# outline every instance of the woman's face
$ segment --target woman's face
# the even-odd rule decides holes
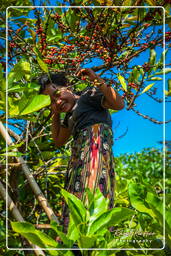
[[[75,96],[71,91],[64,87],[57,87],[53,84],[49,84],[45,86],[44,94],[45,94],[50,96],[52,104],[55,104],[55,108],[57,112],[61,113],[62,112],[68,112],[72,110],[72,109],[75,104]]]

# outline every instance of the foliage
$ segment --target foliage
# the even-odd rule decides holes
[[[156,149],[147,149],[135,155],[131,155],[127,154],[115,159],[116,165],[117,178],[116,189],[116,207],[128,206],[126,207],[132,206],[139,212],[137,216],[131,224],[134,228],[137,227],[145,228],[147,232],[156,232],[155,235],[157,238],[162,237],[163,231],[163,193],[166,193],[166,207],[165,211],[166,225],[166,240],[170,247],[170,232],[171,224],[169,214],[171,208],[170,201],[170,164],[167,160],[165,167],[166,174],[165,185],[164,182],[164,170],[163,159],[164,155]],[[170,153],[166,151],[166,159],[168,159]]]
[[[123,8],[125,4],[123,2],[120,8],[63,8],[23,8],[11,7],[7,9],[8,21],[8,66],[9,70],[8,79],[8,91],[9,113],[10,117],[22,117],[28,120],[31,116],[35,120],[34,116],[37,110],[49,105],[49,100],[37,95],[38,90],[38,86],[36,82],[38,76],[43,72],[47,73],[51,71],[55,72],[63,70],[67,73],[70,84],[75,90],[81,90],[90,82],[83,76],[80,78],[75,75],[78,69],[86,65],[91,66],[95,71],[99,71],[109,85],[112,86],[122,94],[125,100],[128,110],[133,110],[139,107],[137,99],[145,94],[149,96],[149,101],[154,100],[161,103],[161,84],[163,71],[167,74],[171,72],[169,65],[163,70],[164,56],[167,57],[169,43],[171,38],[171,34],[168,30],[165,35],[166,39],[166,50],[162,51],[163,43],[163,19],[164,11],[161,7],[151,8]],[[170,18],[168,10],[170,5],[164,2],[164,6],[166,9],[166,24],[170,25]],[[1,107],[4,111],[5,89],[3,85]],[[166,91],[166,96],[170,96],[170,79],[168,79],[168,88]],[[90,4],[98,5],[103,5],[103,1],[95,1]],[[157,123],[159,122],[146,114],[146,118]],[[133,1],[124,1],[130,7]],[[154,5],[155,1],[147,1],[147,4]],[[114,6],[119,3],[114,1]],[[21,3],[16,1],[16,5]],[[144,64],[142,61],[143,56]]]
[[[2,6],[3,10],[10,5],[16,6],[7,9],[8,19],[7,51],[8,71],[8,87],[6,88],[5,69],[5,12],[2,12],[0,34],[1,52],[0,77],[0,121],[5,122],[5,115],[8,111],[9,133],[15,144],[8,149],[8,191],[20,211],[34,234],[30,239],[36,239],[39,245],[59,246],[55,240],[56,234],[61,237],[64,245],[76,243],[79,247],[86,246],[125,247],[125,234],[132,229],[138,233],[130,236],[140,240],[144,239],[143,235],[138,234],[139,230],[151,233],[155,230],[155,234],[150,235],[153,241],[150,247],[162,247],[163,220],[162,215],[163,193],[166,192],[166,233],[167,246],[171,247],[170,236],[171,223],[169,211],[171,207],[170,202],[171,195],[169,163],[166,167],[166,190],[164,191],[162,176],[162,154],[154,150],[149,150],[133,155],[126,155],[115,159],[116,165],[116,194],[114,210],[101,212],[101,204],[106,205],[105,200],[99,193],[93,200],[90,192],[87,208],[80,203],[75,205],[75,198],[63,191],[63,195],[67,201],[71,210],[70,234],[63,234],[61,228],[52,223],[52,230],[47,230],[45,236],[30,223],[48,223],[47,217],[38,204],[28,184],[27,180],[23,177],[21,167],[16,161],[16,157],[22,156],[27,163],[34,177],[60,219],[62,198],[60,192],[64,182],[66,167],[70,155],[69,144],[58,150],[54,146],[51,136],[50,126],[51,118],[48,96],[38,95],[39,88],[37,77],[44,73],[55,72],[63,70],[67,73],[69,84],[77,91],[84,89],[90,82],[83,76],[78,78],[75,73],[80,67],[90,66],[113,87],[124,97],[127,110],[131,110],[157,124],[161,124],[163,122],[143,113],[143,106],[139,106],[139,98],[148,97],[148,101],[164,102],[161,97],[163,77],[163,71],[166,75],[166,102],[171,94],[171,81],[169,77],[171,70],[168,61],[171,34],[169,30],[171,18],[169,1],[136,1],[132,0],[118,1],[103,1],[99,0],[87,1],[64,1],[65,5],[100,6],[115,6],[109,8],[16,8],[24,3],[20,0],[3,1]],[[87,251],[93,255],[158,255],[158,251],[137,251]],[[26,241],[9,229],[9,247],[20,247],[27,245]],[[5,141],[0,138],[0,152],[1,180],[5,186]],[[1,230],[1,247],[0,251],[2,255],[16,255],[13,251],[7,251],[2,247],[5,243],[5,231],[4,227],[5,211],[1,210],[1,215],[3,219],[0,224]],[[115,236],[109,232],[107,228],[114,214],[120,222],[112,222],[117,231],[117,237],[124,238],[122,242],[111,239]],[[157,5],[164,6],[166,13],[166,50],[163,49],[163,9]],[[135,243],[127,243],[128,246],[137,248],[147,246],[146,241],[141,244]],[[131,8],[136,5],[145,6],[155,6],[158,8]],[[122,219],[124,213],[128,213],[133,218]],[[29,0],[25,0],[24,4],[28,6],[35,5]],[[8,94],[8,109],[6,109],[6,90]],[[98,207],[99,215],[95,213],[95,207]],[[57,252],[49,251],[49,254],[57,255]],[[120,9],[116,6],[131,6]],[[74,229],[78,231],[78,235],[75,237]],[[5,204],[1,201],[2,209],[5,208]],[[65,255],[73,255],[68,250]],[[164,255],[164,251],[160,251],[160,255]],[[96,232],[101,227],[102,232]],[[62,5],[56,1],[55,5]],[[24,255],[24,251],[17,254]],[[166,67],[163,66],[166,58]],[[10,221],[14,218],[9,215]]]
[[[62,227],[53,222],[51,223],[51,227],[55,232],[48,231],[48,235],[55,240],[56,236],[60,237],[63,243],[56,246],[68,248],[68,246],[77,246],[80,248],[84,246],[96,246],[104,248],[125,248],[133,247],[137,248],[144,247],[158,248],[162,247],[163,225],[163,215],[162,202],[163,198],[162,165],[162,152],[152,149],[141,152],[134,155],[125,155],[115,158],[116,166],[116,184],[115,207],[113,210],[107,210],[107,206],[108,200],[102,196],[98,190],[94,197],[88,190],[86,206],[77,198],[66,191],[62,189],[62,193],[70,209],[70,224],[67,235],[62,232]],[[169,237],[171,225],[169,214],[170,210],[170,205],[169,178],[166,181],[166,198],[168,202],[166,206],[166,216],[167,244],[170,244],[170,237]],[[103,255],[108,255],[112,252],[112,255],[119,255],[119,249],[115,254],[111,251],[105,251]],[[99,251],[89,251],[90,255],[101,255]],[[33,225],[28,224],[30,228],[34,229],[35,233],[41,235],[41,231],[38,232]],[[126,251],[124,255],[134,255],[132,251]],[[114,226],[114,230],[109,233],[108,226]],[[141,252],[137,250],[137,254],[144,255],[142,250]],[[166,173],[169,173],[169,166],[166,166]],[[23,227],[18,233],[25,233]],[[155,251],[151,251],[152,255],[157,255]],[[160,251],[161,255],[165,255],[163,251]],[[147,238],[148,242],[140,242],[146,240]],[[143,164],[145,159],[147,164]],[[131,242],[127,242],[128,238]],[[32,240],[35,237],[31,236]],[[20,223],[18,225],[25,225]],[[49,256],[51,251],[49,250]]]
[[[113,238],[112,236],[107,242],[106,238],[110,236],[108,228],[114,225],[119,225],[133,215],[134,211],[130,209],[126,208],[116,208],[109,210],[107,208],[108,201],[98,190],[94,195],[88,190],[88,200],[86,208],[78,198],[64,190],[61,191],[69,207],[71,215],[70,216],[70,224],[68,229],[68,233],[66,234],[61,231],[61,227],[56,225],[56,221],[52,223],[51,226],[56,232],[60,237],[63,243],[61,246],[68,248],[72,247],[76,242],[80,248],[110,248],[108,244]],[[35,229],[32,224],[26,223],[18,223],[12,222],[12,227],[14,231],[18,232],[35,244],[39,245],[41,247],[45,247],[49,246],[55,248],[60,246],[60,245],[49,237],[44,235],[43,233]]]

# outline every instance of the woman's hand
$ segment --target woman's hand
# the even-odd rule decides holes
[[[100,79],[99,77],[92,69],[88,68],[84,68],[80,70],[79,70],[77,74],[75,75],[79,76],[83,75],[84,76],[88,76],[90,80],[90,81],[94,81]]]
[[[107,86],[107,85],[104,80],[97,75],[93,70],[89,68],[85,68],[78,71],[77,75],[79,76],[81,75],[85,75],[89,77],[90,81],[92,81],[94,85],[98,87],[104,95],[103,106],[104,108],[116,110],[120,110],[124,108],[124,102],[121,96],[111,87]]]

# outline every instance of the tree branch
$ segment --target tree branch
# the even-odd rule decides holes
[[[25,221],[21,214],[9,195],[6,195],[6,191],[2,183],[0,181],[0,194],[2,198],[7,204],[8,209],[10,210],[13,216],[16,220],[20,222],[24,222]],[[37,246],[33,244],[28,241],[28,242],[31,246],[33,249],[37,249],[35,250],[34,251],[35,255],[40,256],[38,255],[42,255],[45,256],[44,252]]]
[[[58,224],[59,222],[56,216],[53,211],[50,207],[47,201],[47,200],[43,194],[35,180],[26,163],[22,157],[16,157],[17,162],[21,164],[22,169],[30,185],[30,186],[38,201],[46,213],[49,219],[52,220],[56,221]],[[1,121],[0,123],[0,132],[4,138],[7,144],[10,145],[13,143],[12,140],[9,135],[2,123]],[[13,149],[13,151],[17,152],[17,149]]]
[[[148,49],[146,48],[142,48],[138,50],[133,54],[131,56],[127,57],[127,62],[129,61],[138,55],[142,52]],[[103,64],[101,65],[92,67],[92,68],[94,71],[98,71],[102,69],[104,69],[108,67],[108,64]],[[112,67],[111,68],[115,66],[117,66],[123,64],[123,60],[118,60],[112,63]],[[162,39],[159,39],[157,43],[161,43],[163,41],[163,37]]]
[[[171,119],[164,122],[163,121],[159,121],[155,119],[150,117],[151,116],[145,115],[143,114],[133,108],[131,109],[137,114],[144,118],[149,120],[154,123],[158,124],[162,124],[171,122]]]

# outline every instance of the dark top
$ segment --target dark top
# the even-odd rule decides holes
[[[74,135],[79,131],[82,129],[97,123],[104,123],[110,126],[111,127],[112,126],[112,122],[111,117],[109,111],[102,106],[102,104],[104,96],[100,89],[96,87],[87,87],[82,93],[80,97],[76,102],[71,112],[68,112],[65,116],[63,123],[63,126],[68,128],[70,129],[72,134]]]

